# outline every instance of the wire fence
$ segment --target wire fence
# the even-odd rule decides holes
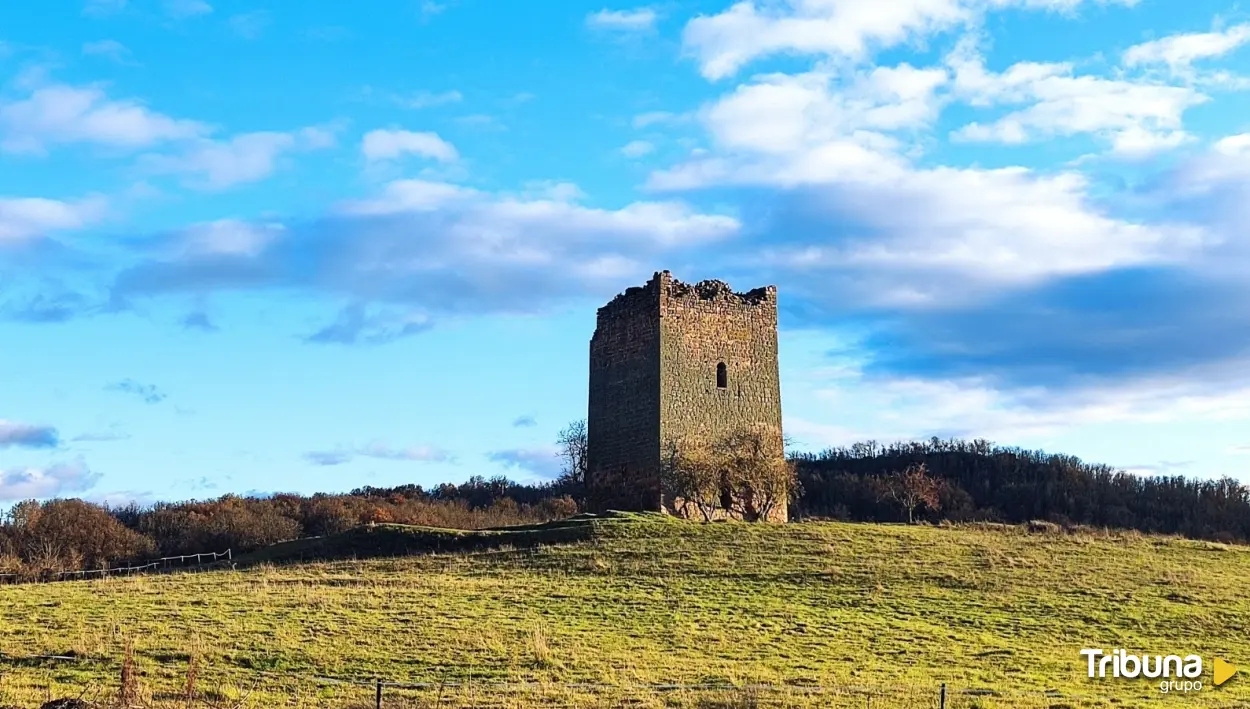
[[[221,552],[213,552],[165,557],[160,558],[140,565],[83,570],[65,571],[41,571],[30,573],[10,573],[0,574],[0,584],[49,582],[131,575],[197,567],[214,564],[224,559],[228,562],[233,560],[232,549]]]
[[[352,677],[252,669],[242,672],[242,679],[252,683],[246,695],[263,694],[264,683],[289,689],[298,684],[336,686],[345,690],[336,704],[361,709],[394,709],[412,706],[475,709],[500,706],[636,707],[651,706],[643,698],[659,699],[659,707],[687,706],[680,698],[696,698],[690,706],[721,709],[750,709],[758,707],[834,707],[963,709],[1020,707],[1113,706],[1127,702],[1156,704],[1161,700],[1170,706],[1188,706],[1194,695],[1166,696],[1155,686],[1143,683],[1134,694],[1111,695],[1079,691],[998,686],[963,686],[954,683],[818,684],[723,683],[719,682],[683,683],[539,681],[512,681],[466,678],[452,680],[400,681],[378,677]],[[15,656],[0,654],[0,663],[89,662],[104,659],[51,655]],[[1250,702],[1238,695],[1227,695],[1227,702],[1217,705],[1231,709],[1250,709]],[[178,705],[189,708],[190,701]]]

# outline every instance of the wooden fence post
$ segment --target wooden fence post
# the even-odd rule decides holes
[[[376,709],[381,709],[382,705],[383,687],[382,681],[379,677],[376,681]]]
[[[946,683],[941,684],[940,703],[940,709],[946,709],[947,689]]]

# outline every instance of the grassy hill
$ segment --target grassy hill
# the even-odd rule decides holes
[[[176,707],[193,657],[208,704],[231,706],[373,706],[375,688],[333,681],[383,679],[430,686],[385,689],[385,706],[936,707],[940,683],[949,683],[949,707],[1250,706],[1250,675],[1196,693],[1163,695],[1152,680],[1086,679],[1081,647],[1203,655],[1208,686],[1213,656],[1250,665],[1250,549],[1131,534],[1032,533],[1020,527],[947,527],[812,523],[771,526],[687,523],[649,515],[620,515],[484,533],[379,526],[330,538],[279,545],[253,557],[239,570],[0,588],[0,682],[0,705],[34,706],[48,696],[116,693],[124,643],[132,637],[142,690],[151,703]],[[349,554],[386,557],[435,548],[439,553],[366,560],[272,564],[276,562]],[[75,655],[73,662],[12,659],[39,654]],[[733,684],[743,689],[677,687]]]

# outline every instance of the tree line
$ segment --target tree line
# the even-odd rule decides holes
[[[926,520],[1025,522],[1040,520],[1063,525],[1082,525],[1128,529],[1230,542],[1250,542],[1250,488],[1231,477],[1203,480],[1174,475],[1142,476],[1066,455],[999,446],[984,440],[935,439],[885,445],[871,441],[793,457],[804,494],[791,509],[798,517],[824,517],[860,521],[906,521],[909,513]]]
[[[714,519],[722,509],[747,520],[767,519],[778,502],[788,496],[790,519],[830,518],[854,521],[990,521],[1020,523],[1041,520],[1057,524],[1120,528],[1230,542],[1250,543],[1250,488],[1234,479],[1201,480],[1176,476],[1140,476],[1070,456],[998,446],[983,440],[931,440],[884,445],[870,441],[813,453],[799,453],[779,462],[749,432],[698,445],[669,445],[662,453],[660,483],[680,499],[672,512],[697,519]],[[367,523],[395,523],[466,529],[537,523],[571,516],[588,507],[585,422],[575,422],[559,434],[563,473],[548,483],[524,484],[501,477],[474,477],[461,484],[357,488],[346,494],[226,496],[215,499],[112,508],[79,500],[26,501],[13,506],[0,522],[0,574],[29,576],[141,562],[156,557],[233,550],[238,554],[294,538],[334,534]]]
[[[24,501],[13,506],[0,522],[0,575],[36,579],[64,571],[101,569],[142,562],[157,557],[232,550],[238,554],[290,539],[334,534],[369,523],[393,523],[466,529],[537,523],[571,516],[579,510],[576,502],[551,485],[523,485],[501,478],[474,477],[459,485],[446,484],[427,490],[414,484],[390,488],[361,488],[346,494],[278,494],[262,497],[226,495],[216,499],[113,507],[77,500]]]

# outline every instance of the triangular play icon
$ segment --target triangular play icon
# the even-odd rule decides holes
[[[1218,686],[1223,684],[1237,673],[1238,669],[1237,667],[1217,657],[1214,661],[1214,685]]]

